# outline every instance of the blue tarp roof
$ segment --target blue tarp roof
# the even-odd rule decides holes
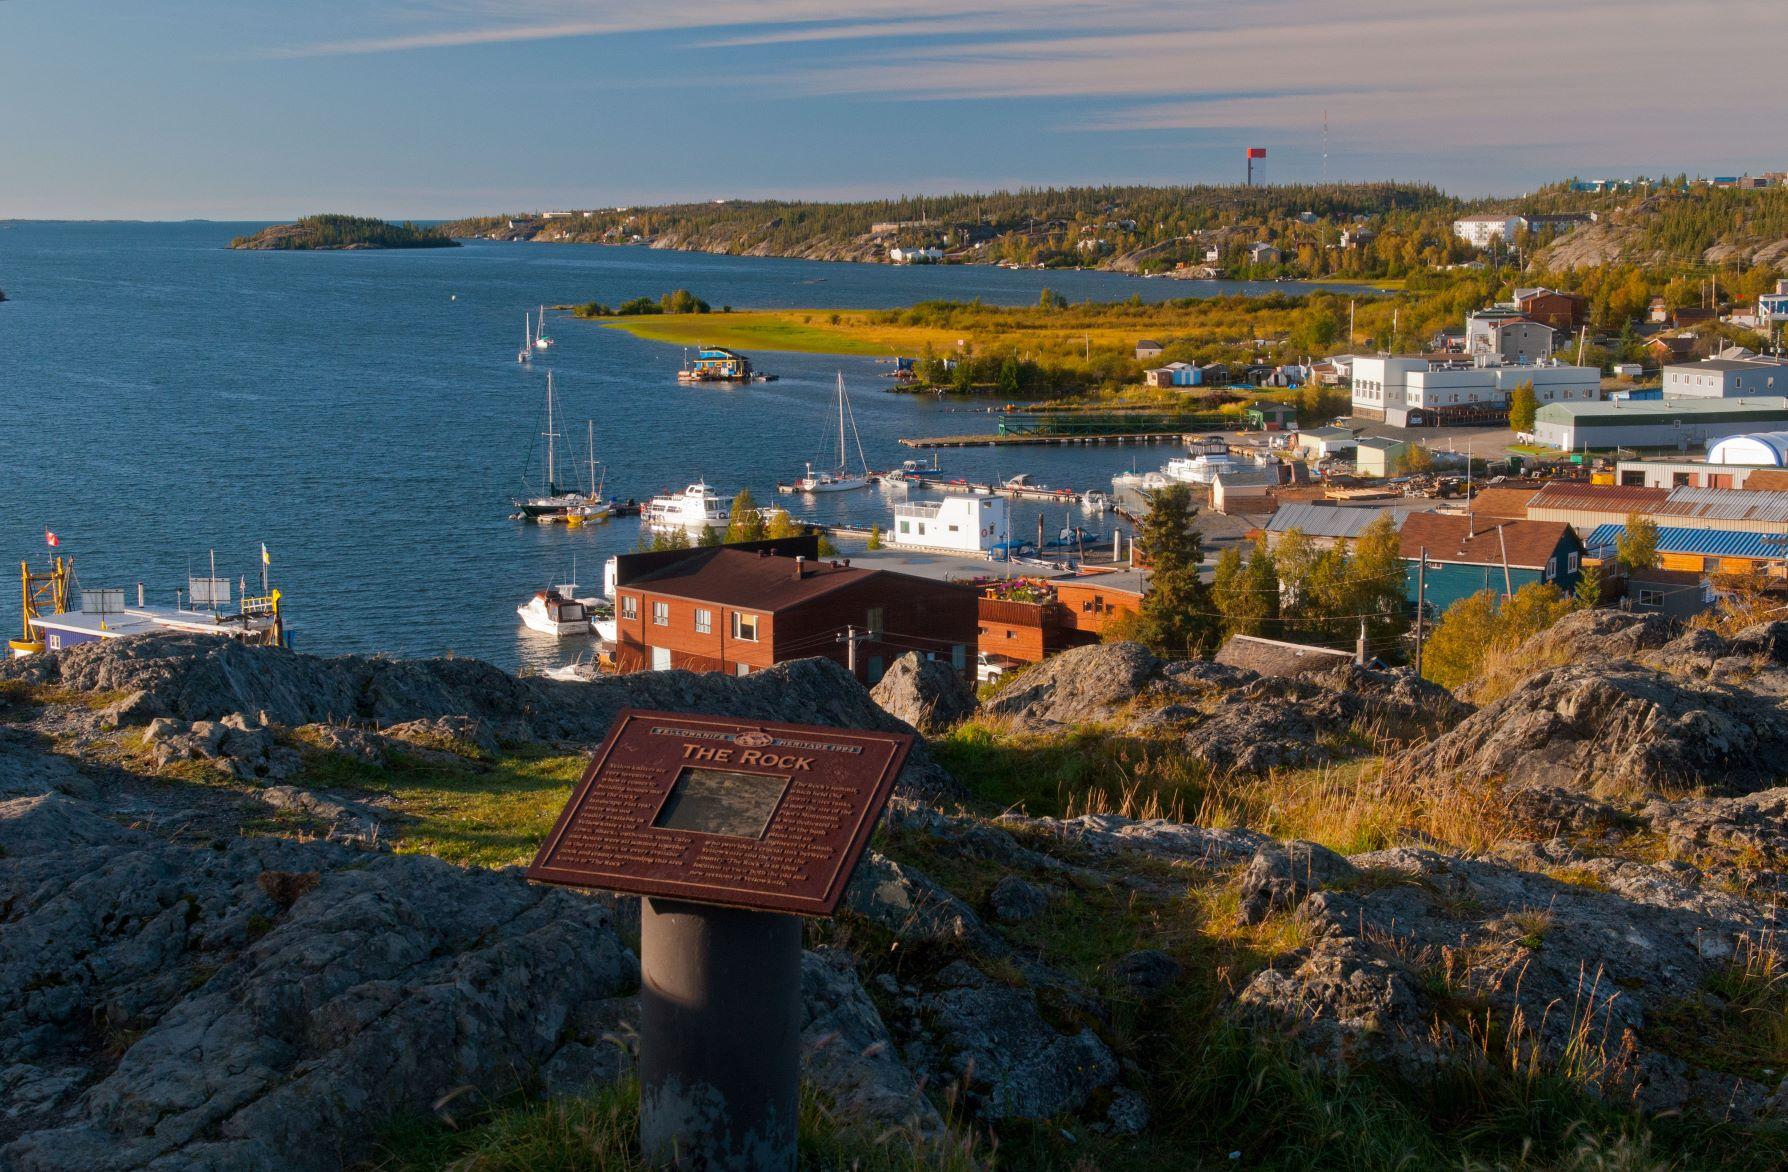
[[[1762,559],[1788,559],[1788,535],[1664,526],[1659,526],[1658,548],[1660,552]],[[1613,556],[1617,541],[1625,532],[1625,525],[1609,523],[1596,527],[1584,542],[1589,556],[1602,557]]]

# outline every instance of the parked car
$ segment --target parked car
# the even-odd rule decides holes
[[[983,652],[978,652],[976,660],[976,682],[984,684],[997,682],[1023,665],[1015,661]]]

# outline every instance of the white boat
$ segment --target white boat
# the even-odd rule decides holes
[[[528,315],[524,312],[524,340],[522,346],[517,355],[516,362],[524,364],[530,363],[533,347],[532,324]]]
[[[603,673],[595,655],[581,656],[569,663],[549,668],[543,669],[542,674],[546,678],[562,682],[583,683],[591,682],[601,677]]]
[[[539,307],[536,326],[534,332],[533,347],[540,350],[545,350],[553,345],[553,340],[545,334],[545,316],[544,305]]]
[[[1109,495],[1099,490],[1088,490],[1082,494],[1081,504],[1084,510],[1103,512],[1111,505]]]
[[[792,487],[794,491],[804,493],[836,492],[865,488],[869,482],[868,469],[841,372],[837,376],[837,464],[831,469],[815,472],[812,463],[806,464],[806,474],[795,481]],[[847,421],[858,452],[860,472],[852,471],[848,465],[846,441],[846,427]]]
[[[559,638],[585,636],[592,633],[593,625],[588,608],[583,601],[565,596],[555,587],[538,591],[526,602],[517,607],[518,614],[526,626],[533,630]]]
[[[729,502],[703,482],[697,482],[676,493],[665,494],[651,498],[642,509],[642,522],[654,530],[699,530],[706,527],[725,528],[730,518]]]

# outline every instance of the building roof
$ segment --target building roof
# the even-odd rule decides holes
[[[1788,398],[1780,396],[1747,396],[1740,398],[1676,397],[1653,400],[1620,400],[1547,403],[1539,407],[1535,417],[1544,422],[1573,422],[1579,425],[1602,426],[1661,424],[1676,418],[1695,417],[1699,422],[1788,420]]]
[[[1781,522],[1784,530],[1788,532],[1788,492],[1746,489],[1727,489],[1692,487],[1673,488],[1661,505],[1649,511],[1655,517]]]
[[[1663,503],[1670,494],[1667,489],[1637,486],[1599,485],[1578,481],[1549,482],[1526,503],[1528,515],[1539,509],[1627,513],[1646,512]]]
[[[718,547],[691,551],[690,556],[664,568],[631,580],[626,588],[698,602],[705,602],[774,613],[793,607],[844,586],[887,575],[884,571],[849,566],[843,562],[820,560],[804,562],[802,577],[795,578],[796,559]]]
[[[1563,522],[1488,519],[1478,520],[1459,514],[1419,513],[1408,516],[1400,532],[1400,552],[1403,559],[1416,560],[1425,546],[1429,561],[1478,565],[1502,565],[1505,547],[1508,566],[1527,569],[1543,569],[1561,542],[1571,535],[1570,526]]]
[[[1329,669],[1354,661],[1352,652],[1317,646],[1291,643],[1247,635],[1237,634],[1230,637],[1216,653],[1214,661],[1229,666],[1247,669],[1268,676],[1288,676]]]
[[[1788,468],[1760,468],[1749,473],[1745,480],[1746,490],[1788,491]]]
[[[1675,364],[1665,367],[1666,371],[1674,370],[1688,372],[1748,372],[1769,369],[1779,370],[1788,364],[1774,359],[1759,357],[1754,358],[1707,358],[1693,363]]]
[[[1283,533],[1295,529],[1311,537],[1326,538],[1356,538],[1380,517],[1389,516],[1399,528],[1408,514],[1417,510],[1386,508],[1352,507],[1303,501],[1283,502],[1264,528],[1269,533]]]
[[[1219,485],[1226,490],[1242,487],[1262,487],[1275,486],[1280,482],[1275,470],[1262,468],[1238,468],[1218,472],[1213,479],[1213,485]]]
[[[1514,213],[1495,213],[1493,214],[1478,214],[1461,217],[1455,220],[1455,223],[1505,223],[1512,219],[1517,218]]]
[[[1408,446],[1407,441],[1404,441],[1386,437],[1360,437],[1355,441],[1357,447],[1386,452]]]
[[[1470,509],[1476,516],[1524,520],[1530,499],[1537,494],[1538,489],[1530,486],[1493,485],[1480,490],[1471,500]]]
[[[1657,548],[1662,553],[1739,557],[1766,560],[1781,560],[1788,557],[1788,536],[1744,531],[1702,529],[1676,526],[1659,526]],[[1626,526],[1618,524],[1605,524],[1592,531],[1584,544],[1593,556],[1612,557]]]
[[[1344,428],[1332,426],[1324,426],[1313,428],[1306,428],[1298,432],[1299,439],[1308,438],[1320,440],[1344,440],[1353,441],[1355,437],[1352,432]]]

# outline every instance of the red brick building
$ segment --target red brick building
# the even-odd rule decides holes
[[[1583,324],[1586,302],[1582,296],[1544,288],[1517,290],[1513,305],[1526,318],[1566,333],[1573,331]]]
[[[817,557],[817,539],[803,539],[630,555],[618,558],[616,575],[617,667],[623,671],[675,668],[742,675],[794,659],[822,656],[847,665],[850,649],[837,638],[852,628],[864,635],[855,646],[857,679],[873,685],[897,657],[913,650],[949,662],[970,679],[977,637],[976,594],[971,588]]]

